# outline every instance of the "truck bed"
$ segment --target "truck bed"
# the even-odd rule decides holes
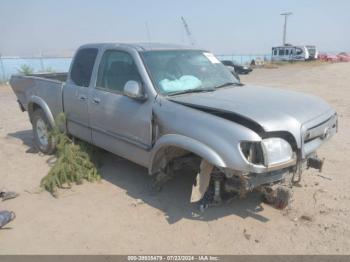
[[[28,105],[32,98],[33,97],[38,97],[45,101],[52,113],[54,117],[59,113],[63,112],[62,95],[63,86],[67,78],[68,74],[66,73],[43,73],[39,74],[33,74],[25,76],[19,75],[14,75],[11,77],[10,84],[13,90],[17,97],[20,106],[23,111],[28,110]]]
[[[48,79],[52,80],[56,80],[62,82],[66,82],[68,75],[69,74],[65,72],[63,73],[42,73],[26,75],[29,76]]]

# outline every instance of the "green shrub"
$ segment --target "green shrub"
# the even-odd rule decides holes
[[[24,75],[28,75],[33,74],[34,70],[29,66],[25,64],[24,64],[20,66],[21,67],[17,69],[18,73]]]
[[[68,137],[66,133],[61,131],[60,128],[65,122],[65,118],[64,114],[60,114],[56,120],[56,125],[50,133],[51,137],[56,145],[56,161],[49,172],[41,181],[41,187],[50,192],[55,197],[57,197],[57,188],[70,188],[72,184],[82,184],[84,179],[90,182],[98,181],[100,180],[100,176],[95,164],[92,160],[92,156],[95,152],[93,146],[81,141],[75,143]]]

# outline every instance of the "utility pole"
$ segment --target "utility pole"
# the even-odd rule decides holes
[[[287,24],[288,16],[292,15],[292,12],[287,12],[279,14],[283,16],[284,16],[284,23],[283,38],[283,45],[286,45],[286,38],[287,28]]]

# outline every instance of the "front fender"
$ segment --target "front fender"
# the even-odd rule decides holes
[[[150,157],[149,174],[154,174],[157,170],[156,171],[157,162],[156,164],[157,158],[157,154],[167,147],[172,146],[180,148],[186,150],[195,154],[206,160],[208,162],[216,166],[223,167],[227,166],[224,160],[220,156],[220,155],[211,148],[205,144],[201,142],[191,138],[182,135],[174,134],[168,134],[162,136],[156,143],[151,152]]]
[[[41,98],[37,96],[34,95],[30,97],[28,101],[28,111],[30,119],[34,109],[34,107],[35,103],[37,105],[43,110],[46,117],[52,127],[55,126],[55,123],[53,115],[49,107],[45,101]]]

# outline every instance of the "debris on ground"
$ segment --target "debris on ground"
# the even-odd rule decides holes
[[[5,191],[0,191],[0,199],[1,197],[3,202],[4,201],[15,198],[19,195],[18,193],[11,191],[7,191],[3,190]]]
[[[3,210],[4,211],[0,211],[0,228],[1,228],[16,218],[15,213],[11,211]]]
[[[250,240],[251,236],[252,235],[247,233],[246,229],[244,229],[243,233],[245,238],[248,240]]]
[[[136,199],[131,205],[135,207],[140,205],[144,204],[144,201],[141,199]]]
[[[302,215],[300,218],[300,220],[302,220],[311,222],[313,219],[311,216],[307,215]]]
[[[331,181],[333,179],[329,177],[323,175],[317,174],[317,176],[322,177],[320,178],[326,179]]]
[[[282,209],[281,210],[285,209],[288,205],[290,201],[292,196],[292,192],[289,188],[282,186],[278,186],[276,187],[262,187],[261,190],[263,195],[263,199],[266,203],[271,205],[278,209]]]
[[[316,199],[317,193],[323,193],[327,192],[327,191],[323,189],[319,189],[315,191],[313,195],[314,203],[318,202],[317,201],[317,197]]]

